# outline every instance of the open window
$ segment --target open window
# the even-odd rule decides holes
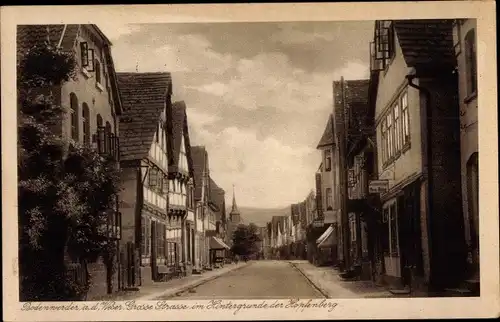
[[[93,72],[94,70],[94,66],[95,56],[94,51],[93,49],[89,49],[88,44],[87,42],[82,42],[80,43],[80,47],[81,65],[89,72]]]

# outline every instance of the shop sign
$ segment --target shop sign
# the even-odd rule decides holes
[[[369,193],[384,193],[388,191],[389,189],[389,181],[387,180],[370,180],[369,183]]]
[[[317,219],[312,222],[312,226],[315,228],[319,228],[324,226],[324,221],[321,219]]]

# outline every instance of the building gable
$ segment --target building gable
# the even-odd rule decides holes
[[[124,108],[123,116],[120,119],[120,142],[121,160],[126,161],[139,160],[147,157],[149,151],[154,140],[158,127],[158,123],[162,118],[162,113],[165,109],[171,94],[171,78],[170,73],[117,73],[118,85],[120,89],[120,94]]]

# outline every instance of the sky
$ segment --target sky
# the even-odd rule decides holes
[[[123,25],[104,24],[99,26],[112,42],[112,55],[118,72],[148,72],[169,71],[173,79],[173,101],[186,101],[191,145],[204,145],[208,150],[211,175],[215,182],[226,191],[226,205],[231,204],[234,183],[238,206],[267,208],[284,207],[304,200],[314,186],[314,175],[321,163],[321,154],[316,148],[332,109],[333,99],[332,82],[342,76],[346,79],[368,79],[369,61],[369,43],[373,37],[373,21],[349,21],[343,22],[194,23]]]

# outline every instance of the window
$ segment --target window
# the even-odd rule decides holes
[[[164,192],[163,187],[164,189],[164,177],[160,171],[158,171],[157,184],[157,190],[159,194],[163,194]]]
[[[97,84],[101,84],[101,67],[99,62],[96,58],[95,60],[95,68],[96,82]]]
[[[87,70],[88,71],[93,71],[95,67],[94,65],[93,67],[94,59],[94,50],[88,48],[88,43],[86,42],[81,42],[80,44],[80,48],[81,66]]]
[[[108,122],[106,122],[105,127],[105,142],[104,140],[105,151],[107,151],[107,152],[111,151],[111,140],[112,128],[110,123]]]
[[[325,171],[330,171],[331,169],[331,150],[327,149],[329,150],[325,150]]]
[[[406,90],[402,95],[401,99],[402,121],[402,141],[403,147],[409,143],[410,139],[410,125],[409,121],[408,102],[408,96]]]
[[[399,152],[401,148],[401,135],[402,137],[401,130],[401,122],[399,106],[399,102],[397,102],[394,107],[394,123],[395,143],[395,148],[396,152]]]
[[[476,52],[476,43],[475,30],[473,29],[466,34],[465,39],[465,53],[466,67],[467,89],[467,95],[471,95],[475,93],[477,89],[477,72],[476,67],[477,69]]]
[[[393,117],[392,113],[388,113],[386,117],[387,127],[387,141],[388,159],[392,158],[394,154],[394,140],[393,133],[394,135],[394,130],[392,122],[392,117]]]
[[[78,100],[76,96],[76,94],[72,93],[70,95],[70,107],[71,119],[70,123],[71,127],[71,138],[75,141],[79,141],[79,119],[78,104]]]
[[[102,127],[103,125],[103,120],[101,115],[99,114],[97,114],[96,119],[97,128],[98,127]]]
[[[88,48],[88,43],[86,42],[82,42],[80,43],[80,47],[81,61],[82,67],[87,67],[88,65],[89,60],[88,53],[89,55]]]
[[[356,241],[356,222],[355,220],[351,220],[350,223],[350,229],[351,241]]]
[[[326,203],[327,210],[332,210],[333,208],[333,202],[332,189],[330,188],[326,188],[326,194],[327,198]]]
[[[90,144],[90,115],[89,108],[87,104],[88,103],[83,103],[82,106],[82,124],[84,144]]]
[[[165,194],[169,193],[168,192],[168,178],[165,176],[163,176],[162,181],[162,187],[163,185],[162,192]]]
[[[149,174],[148,187],[152,189],[158,188],[157,187],[158,183],[158,176],[159,172],[157,168],[153,167],[152,166],[149,170]]]
[[[387,159],[386,137],[386,122],[385,118],[383,118],[381,124],[381,139],[382,145],[381,143],[382,157],[382,163],[385,163]]]
[[[166,253],[167,261],[167,266],[174,266],[176,262],[176,254],[177,244],[174,242],[167,242],[167,249]]]

